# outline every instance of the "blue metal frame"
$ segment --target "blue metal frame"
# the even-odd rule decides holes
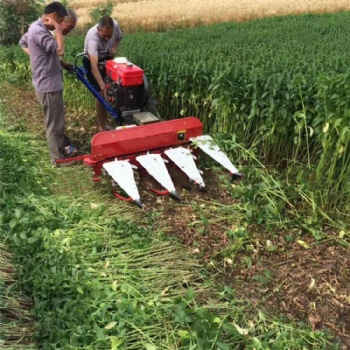
[[[103,106],[105,109],[113,118],[118,125],[121,125],[121,118],[117,111],[113,108],[113,106],[106,101],[100,94],[90,83],[86,78],[85,75],[87,72],[85,68],[81,67],[73,66],[72,68],[75,73],[77,77],[88,89],[94,96]]]

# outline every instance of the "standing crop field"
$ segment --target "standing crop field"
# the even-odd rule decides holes
[[[350,35],[349,22],[350,16],[349,11],[337,14],[279,17],[243,23],[227,23],[210,26],[176,30],[159,33],[137,33],[125,35],[119,53],[145,69],[163,118],[167,119],[190,115],[195,115],[201,118],[208,132],[225,134],[225,148],[236,159],[248,157],[239,150],[246,149],[264,164],[288,170],[288,175],[297,186],[310,192],[302,202],[302,207],[314,203],[327,213],[330,209],[333,217],[348,222],[346,214],[349,194],[347,183],[350,158],[348,150],[349,136],[348,120],[350,116],[349,66],[350,62],[348,39]],[[76,80],[67,78],[65,84],[65,102],[78,113],[87,113],[93,117],[93,98]],[[9,49],[4,54],[0,68],[5,78],[28,79],[28,61],[24,54]],[[82,51],[84,36],[68,36],[66,59],[73,61],[75,55]],[[74,118],[70,122],[72,127],[77,124]]]
[[[250,0],[210,0],[206,1],[196,0],[179,0],[175,2],[168,0],[144,0],[140,1],[130,0],[114,1],[115,6],[113,16],[128,30],[138,29],[149,30],[157,30],[161,28],[177,27],[181,26],[190,27],[200,24],[207,24],[230,21],[242,21],[260,18],[270,16],[276,16],[290,14],[313,13],[326,13],[346,10],[350,10],[350,3],[345,0],[319,0],[315,1],[295,0],[260,0],[256,1]],[[89,10],[94,7],[103,6],[108,2],[105,0],[73,0],[70,5],[76,9],[79,16],[79,25],[84,25],[90,21]]]
[[[348,144],[348,120],[350,116],[349,66],[350,62],[348,39],[350,32],[348,24],[350,13],[342,13],[337,15],[283,17],[237,24],[232,23],[163,33],[138,33],[125,36],[120,51],[132,61],[145,68],[163,118],[174,118],[187,115],[196,115],[202,119],[207,130],[213,133],[218,132],[226,135],[248,149],[265,164],[286,167],[291,161],[302,166],[293,175],[297,175],[296,183],[302,185],[311,181],[315,201],[326,210],[348,198],[347,175],[349,161]],[[66,101],[80,107],[88,104],[91,97],[73,81],[66,84]],[[71,37],[68,47],[72,56],[82,48],[83,37]],[[236,156],[237,146],[228,145],[229,152]]]

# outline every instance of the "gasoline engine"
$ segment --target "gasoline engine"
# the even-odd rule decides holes
[[[159,121],[159,113],[155,102],[150,95],[149,87],[147,79],[143,69],[123,58],[121,58],[114,60],[108,60],[105,65],[106,71],[106,86],[108,101],[113,107],[118,112],[125,124],[138,124],[136,125],[146,124]]]

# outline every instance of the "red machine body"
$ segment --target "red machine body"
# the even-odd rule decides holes
[[[227,157],[213,141],[209,135],[202,135],[203,125],[197,117],[189,117],[165,121],[160,121],[160,116],[155,102],[151,96],[144,70],[122,57],[111,60],[107,60],[105,65],[107,74],[105,82],[108,102],[99,94],[88,81],[82,68],[74,67],[77,76],[87,87],[104,107],[113,117],[119,126],[116,130],[96,133],[91,139],[91,154],[57,160],[57,164],[77,160],[82,161],[93,169],[93,182],[99,182],[103,173],[111,177],[113,185],[118,185],[127,197],[113,190],[114,196],[127,201],[134,201],[141,209],[143,206],[134,175],[134,168],[138,169],[139,178],[148,173],[163,189],[148,188],[153,192],[159,195],[169,194],[177,200],[181,200],[177,192],[168,170],[180,170],[175,178],[185,175],[187,179],[203,189],[205,184],[195,161],[200,148],[237,177],[241,176]],[[76,57],[82,57],[81,53]]]
[[[114,131],[101,132],[94,135],[91,141],[91,154],[83,159],[85,164],[93,166],[108,159],[119,157],[132,159],[136,155],[150,151],[157,152],[165,148],[176,147],[182,144],[190,142],[190,138],[202,135],[203,126],[200,120],[194,117],[188,117],[186,118],[173,120],[138,126],[123,127]]]
[[[118,63],[113,60],[108,60],[106,63],[106,74],[114,81],[119,83],[123,86],[134,86],[143,84],[143,80],[144,70],[134,64],[130,63]]]

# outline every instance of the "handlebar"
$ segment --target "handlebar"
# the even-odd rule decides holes
[[[103,51],[99,51],[98,53],[98,57],[100,61],[101,60],[112,59],[114,56],[114,54],[113,54],[107,50]],[[77,62],[79,58],[85,55],[85,53],[83,52],[78,54],[77,54],[74,61],[74,66],[77,67]]]

